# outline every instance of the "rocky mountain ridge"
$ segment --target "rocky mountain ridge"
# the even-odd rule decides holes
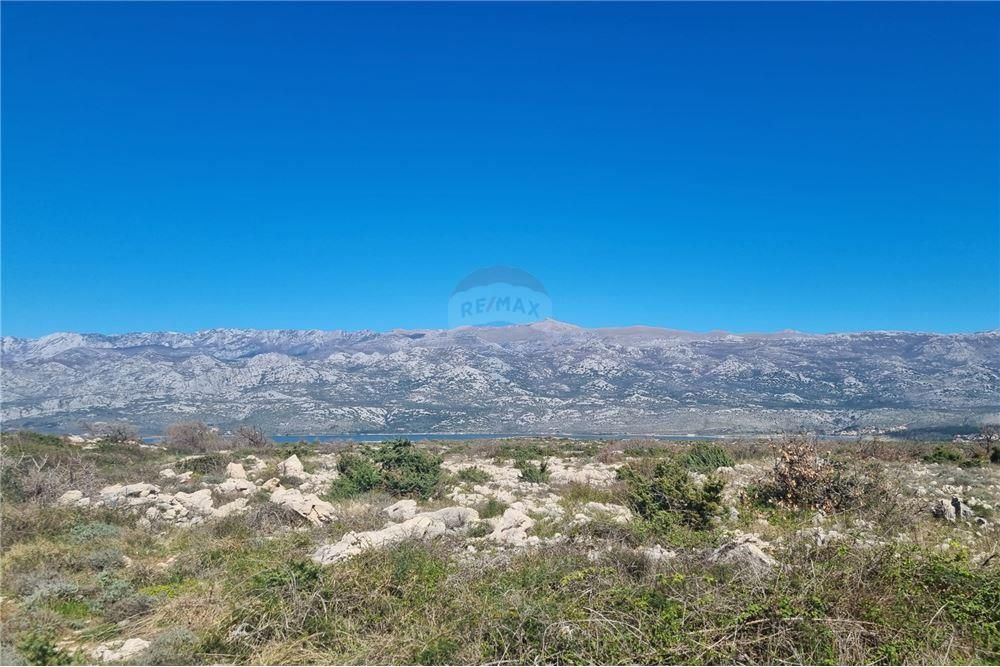
[[[161,332],[114,335],[59,333],[36,339],[2,338],[2,417],[5,426],[74,431],[81,421],[128,420],[153,434],[175,421],[198,419],[227,428],[246,423],[259,424],[271,433],[436,432],[503,433],[753,433],[798,430],[838,433],[977,423],[995,419],[1000,411],[1000,330],[970,334],[871,332],[815,335],[790,331],[768,334],[694,333],[647,327],[588,329],[550,320],[527,325],[439,330],[353,331],[214,329],[188,333]]]

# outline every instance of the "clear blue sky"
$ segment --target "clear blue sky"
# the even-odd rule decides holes
[[[449,292],[465,274],[498,263],[524,268],[547,285],[556,318],[587,326],[645,324],[691,329],[838,331],[872,329],[971,331],[1000,327],[1000,171],[1000,5],[992,4],[440,4],[3,4],[2,327],[6,335],[36,336],[59,330],[111,332],[219,327],[380,329],[445,326]]]

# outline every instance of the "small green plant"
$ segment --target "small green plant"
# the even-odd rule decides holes
[[[90,553],[84,558],[88,568],[98,571],[105,571],[123,568],[126,563],[125,557],[120,550],[114,548],[97,550]]]
[[[682,462],[685,468],[694,472],[705,473],[713,472],[720,467],[731,467],[736,464],[727,451],[721,447],[716,445],[699,443],[694,445],[683,455]]]
[[[650,474],[644,474],[630,465],[619,469],[618,476],[626,485],[626,498],[628,506],[637,514],[655,527],[664,528],[680,523],[696,529],[708,528],[712,518],[721,511],[721,493],[725,485],[724,481],[711,476],[699,487],[689,477],[687,471],[673,459],[667,459],[656,464]]]
[[[70,541],[80,544],[90,542],[90,541],[116,537],[120,535],[122,531],[121,527],[101,522],[88,522],[74,525],[69,532],[69,537]]]
[[[936,445],[932,452],[923,457],[923,461],[929,463],[951,463],[958,464],[964,461],[966,458],[963,453],[955,449],[941,445]]]
[[[484,537],[492,532],[492,529],[489,523],[485,521],[480,521],[473,525],[466,534],[469,538],[480,538]]]
[[[281,588],[287,586],[292,586],[299,589],[311,589],[319,582],[322,572],[322,568],[311,561],[303,560],[295,560],[286,564],[260,572],[254,578],[254,583],[259,587],[265,589]]]
[[[489,474],[477,467],[462,468],[456,475],[456,479],[461,482],[465,482],[475,484],[480,484],[488,482],[491,478]]]
[[[490,498],[478,508],[479,517],[486,519],[501,516],[509,506],[507,504],[494,498]]]
[[[459,646],[457,642],[452,639],[445,637],[439,637],[429,641],[425,646],[414,654],[412,663],[416,665],[443,665],[456,664],[454,657],[458,650]]]
[[[63,665],[72,662],[72,657],[67,651],[57,648],[51,636],[40,632],[32,632],[25,636],[17,645],[17,650],[29,665]]]
[[[179,460],[174,467],[182,471],[193,472],[203,474],[222,475],[229,462],[229,458],[222,454],[213,453]]]
[[[1000,446],[995,446],[991,448],[990,459],[991,464],[1000,464]]]
[[[546,482],[550,476],[547,462],[543,461],[537,464],[528,460],[518,460],[514,464],[521,473],[521,479],[526,482],[538,484]]]
[[[277,450],[280,456],[287,457],[294,455],[301,459],[305,457],[316,453],[315,446],[303,440],[297,442],[278,445]]]

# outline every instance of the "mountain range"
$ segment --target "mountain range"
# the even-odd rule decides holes
[[[738,434],[805,430],[830,434],[915,430],[940,427],[970,428],[1000,415],[1000,330],[969,334],[874,332],[811,335],[792,331],[767,334],[695,333],[648,327],[586,329],[551,320],[525,325],[437,330],[351,331],[214,329],[188,333],[161,332],[114,335],[57,333],[36,339],[2,338],[2,415],[4,426],[67,432],[79,430],[81,422],[126,420],[152,435],[177,421],[200,420],[225,428],[254,423],[272,434],[395,432],[489,433]]]

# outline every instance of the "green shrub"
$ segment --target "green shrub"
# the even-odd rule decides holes
[[[341,455],[337,466],[341,476],[333,481],[325,497],[331,500],[347,498],[375,490],[381,490],[396,496],[410,496],[428,499],[440,488],[444,478],[440,457],[417,448],[409,440],[387,441],[373,451],[349,452]]]
[[[492,532],[492,528],[488,522],[484,521],[480,521],[473,525],[466,534],[469,538],[480,538],[484,537]]]
[[[301,459],[305,457],[316,453],[316,446],[302,440],[294,443],[281,444],[277,446],[277,450],[280,456],[286,458],[294,455]]]
[[[93,551],[86,555],[85,562],[89,568],[94,570],[103,571],[125,568],[126,561],[124,556],[120,550],[111,548]]]
[[[51,572],[44,572],[33,573],[20,582],[17,588],[25,594],[24,602],[26,606],[31,606],[54,601],[75,598],[79,593],[79,585]]]
[[[332,482],[326,497],[332,500],[348,498],[373,490],[379,487],[381,483],[381,471],[368,457],[353,453],[344,453],[339,459],[337,465],[340,476]]]
[[[533,483],[544,483],[549,479],[550,475],[547,462],[543,461],[537,464],[531,461],[525,460],[517,460],[514,465],[521,473],[521,479],[526,482]]]
[[[991,448],[990,457],[990,462],[993,464],[1000,464],[1000,447],[996,446]]]
[[[230,461],[228,456],[216,453],[213,453],[180,460],[174,466],[180,470],[212,475],[223,475],[227,466]]]
[[[382,488],[395,495],[416,496],[425,499],[431,497],[438,488],[442,480],[441,457],[415,447],[409,440],[399,439],[382,444],[372,457],[382,467]]]
[[[708,527],[713,516],[721,511],[721,495],[725,482],[717,478],[709,477],[700,488],[689,477],[687,471],[671,458],[657,463],[650,474],[645,474],[630,466],[619,468],[618,476],[626,485],[626,498],[628,506],[638,515],[655,526],[664,528],[677,523],[700,529]]]
[[[701,473],[708,473],[713,472],[720,467],[731,467],[736,464],[727,451],[722,447],[715,445],[698,443],[694,445],[684,454],[682,460],[683,466],[689,470]]]
[[[116,537],[120,535],[122,531],[121,527],[101,522],[88,522],[75,524],[69,531],[69,540],[78,544],[90,542],[90,541]]]
[[[466,482],[476,484],[480,484],[488,482],[491,478],[489,474],[477,467],[462,468],[456,475],[457,479],[462,482]]]
[[[64,665],[72,662],[72,656],[67,652],[56,647],[51,636],[40,632],[31,632],[24,637],[17,643],[17,651],[29,665]]]
[[[255,585],[263,589],[279,588],[289,586],[307,590],[315,586],[320,579],[322,572],[322,568],[314,562],[306,560],[294,560],[289,563],[265,570],[255,575],[254,580]]]
[[[964,461],[966,458],[963,453],[955,449],[941,445],[936,445],[932,452],[923,457],[923,461],[929,463],[951,463],[958,464]]]
[[[494,498],[490,498],[478,508],[477,508],[479,516],[484,519],[500,516],[505,512],[508,507],[507,504]]]

